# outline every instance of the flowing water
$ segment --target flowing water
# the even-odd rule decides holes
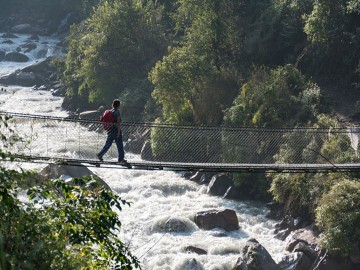
[[[180,174],[169,171],[150,171],[115,169],[89,168],[107,182],[111,188],[124,199],[133,203],[130,207],[125,207],[120,214],[122,226],[119,236],[122,241],[130,246],[130,250],[140,259],[143,269],[190,269],[231,269],[239,257],[239,252],[246,241],[251,237],[257,239],[269,252],[278,263],[285,254],[285,243],[274,238],[273,233],[275,222],[265,217],[267,210],[263,204],[251,202],[242,202],[224,199],[207,194],[207,187],[196,184],[183,178]],[[0,111],[6,111],[57,116],[68,116],[67,112],[61,109],[62,98],[52,96],[49,91],[34,90],[28,87],[10,86],[5,86],[6,91],[0,91]],[[240,227],[238,231],[226,232],[219,229],[209,230],[200,230],[193,221],[193,217],[196,212],[213,209],[223,209],[226,208],[236,210]],[[47,57],[60,52],[56,47],[57,39],[40,37],[38,50],[29,53],[30,62],[21,64],[8,62],[0,62],[0,76],[40,60],[38,52],[42,48],[47,49]],[[11,51],[25,42],[29,36],[23,35],[13,40],[14,45],[1,44],[5,39],[0,38],[0,50]],[[199,255],[184,251],[187,246],[194,246],[205,250],[207,255]],[[181,224],[181,232],[171,230],[171,224]],[[42,165],[22,164],[26,168],[37,168]]]

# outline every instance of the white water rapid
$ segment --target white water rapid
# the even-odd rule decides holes
[[[239,252],[246,241],[251,237],[257,239],[269,252],[277,263],[285,254],[285,243],[274,238],[273,233],[275,222],[266,218],[267,209],[261,203],[234,201],[208,195],[206,186],[201,186],[184,179],[177,173],[166,171],[148,171],[117,169],[89,168],[107,182],[122,198],[132,202],[131,207],[125,207],[120,214],[122,225],[121,232],[119,236],[124,243],[129,244],[131,251],[140,259],[143,270],[153,269],[162,270],[166,269],[177,270],[193,269],[220,270],[231,269],[239,257]],[[68,116],[67,112],[61,109],[62,98],[52,96],[50,91],[33,90],[27,87],[5,86],[6,91],[0,91],[0,110],[31,114],[37,114],[57,116]],[[212,230],[201,230],[192,221],[195,212],[213,209],[224,209],[225,207],[236,211],[239,221],[240,228],[238,231],[226,232],[218,229]],[[0,76],[37,61],[36,52],[29,54],[30,62],[24,63],[0,62]],[[185,232],[169,232],[165,227],[169,219],[181,220],[186,226]],[[22,34],[21,37],[12,39],[13,45],[1,44],[6,39],[0,38],[0,50],[10,51],[21,45],[28,36]],[[47,48],[47,56],[57,52],[52,46],[58,41],[50,38],[41,37],[36,43]],[[188,253],[183,250],[188,246],[194,246],[208,251],[206,255],[198,255],[194,253]],[[26,168],[37,168],[42,165],[22,164]]]

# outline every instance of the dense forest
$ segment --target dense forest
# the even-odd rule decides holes
[[[62,59],[57,59],[57,65],[68,88],[66,102],[86,104],[87,108],[97,108],[101,105],[109,106],[114,98],[121,98],[123,118],[127,121],[155,121],[161,123],[183,125],[246,126],[272,128],[281,127],[341,127],[345,120],[348,125],[357,120],[360,110],[360,1],[354,0],[171,0],[30,1],[12,0],[11,4],[0,2],[0,13],[9,12],[20,3],[25,6],[31,2],[29,9],[42,14],[41,23],[72,12],[74,19],[68,38],[68,54]],[[250,179],[258,192],[267,193],[284,207],[285,213],[296,217],[300,216],[316,222],[323,233],[322,245],[330,251],[347,257],[360,242],[360,188],[359,173],[317,173],[281,174],[258,175],[240,174],[235,176],[237,183],[241,185]],[[341,160],[358,161],[358,157],[350,151],[337,151],[343,143],[338,137],[334,136],[327,141],[317,142],[318,152],[330,155],[333,161]],[[302,151],[295,146],[277,145],[275,160],[286,161]]]

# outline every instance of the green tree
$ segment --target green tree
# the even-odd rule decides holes
[[[356,72],[360,57],[359,49],[360,45],[359,33],[360,29],[360,24],[359,19],[360,17],[358,1],[351,0],[338,0],[334,1],[326,0],[318,0],[314,2],[312,11],[304,16],[305,25],[304,30],[310,43],[305,49],[303,57],[300,66],[307,72],[318,77],[325,77],[331,84],[335,81],[338,86],[349,88],[354,81],[358,79]]]
[[[278,127],[302,125],[305,124],[310,120],[314,121],[317,114],[320,108],[320,91],[319,87],[307,80],[298,69],[291,65],[270,69],[265,67],[255,68],[249,81],[242,86],[241,94],[235,100],[233,106],[228,109],[225,114],[225,123],[231,125],[269,127]]]
[[[162,106],[164,120],[169,123],[190,123],[214,125],[222,122],[222,110],[230,105],[239,87],[239,80],[236,69],[236,59],[241,46],[241,31],[237,22],[241,20],[243,2],[229,0],[223,1],[216,0],[206,1],[190,1],[184,0],[178,2],[179,7],[174,17],[176,22],[178,32],[184,34],[177,47],[170,48],[167,55],[155,66],[150,74],[150,80],[156,86],[152,97]]]
[[[332,187],[330,191],[321,198],[318,208],[316,210],[317,225],[324,231],[321,244],[331,252],[347,256],[359,244],[360,234],[360,182],[357,181],[343,180]]]
[[[110,104],[115,97],[122,98],[124,119],[135,120],[141,120],[146,102],[150,99],[151,86],[146,80],[148,71],[155,61],[161,56],[166,45],[166,40],[161,22],[162,7],[157,6],[151,1],[143,1],[131,0],[115,1],[103,1],[95,10],[91,17],[86,20],[84,24],[74,28],[69,40],[70,47],[67,59],[67,68],[65,75],[72,88],[68,95],[83,95],[91,102],[97,104]]]

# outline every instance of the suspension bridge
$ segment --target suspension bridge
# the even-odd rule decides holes
[[[151,123],[139,123],[123,122],[122,126],[125,154],[128,164],[117,164],[117,151],[114,143],[102,162],[97,159],[96,154],[102,147],[106,139],[106,132],[99,121],[87,119],[79,119],[75,117],[56,117],[5,112],[0,112],[1,120],[2,151],[8,153],[1,158],[3,161],[10,160],[39,163],[60,163],[74,166],[78,165],[95,166],[106,168],[113,168],[184,171],[191,170],[199,170],[221,172],[308,172],[331,171],[360,171],[360,159],[358,155],[358,145],[360,133],[360,128],[355,127],[345,128],[280,128],[276,129],[241,127],[223,127],[179,126]]]

